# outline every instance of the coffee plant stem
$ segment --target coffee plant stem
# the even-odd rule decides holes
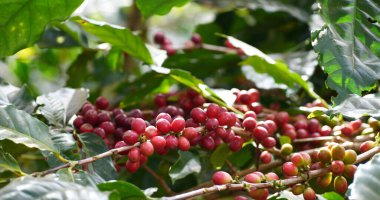
[[[167,184],[165,180],[153,170],[145,164],[144,163],[143,167],[146,171],[154,177],[162,187],[166,193],[170,195],[174,195],[175,194]]]

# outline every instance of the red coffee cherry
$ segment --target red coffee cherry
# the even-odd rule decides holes
[[[216,171],[212,177],[212,180],[215,185],[221,185],[231,183],[233,179],[232,179],[231,175],[226,172],[222,171],[217,171],[217,173]]]
[[[109,104],[109,102],[105,97],[101,96],[96,99],[95,106],[99,109],[100,109],[104,110],[108,108]]]
[[[308,189],[307,187],[303,193],[303,196],[305,200],[316,200],[316,194],[314,190],[310,187],[308,187]]]
[[[283,164],[282,169],[284,174],[288,176],[296,176],[298,173],[298,169],[296,165],[291,162],[287,162]]]
[[[334,182],[334,190],[338,193],[344,194],[347,190],[347,180],[342,176],[337,176],[339,177],[335,177]]]

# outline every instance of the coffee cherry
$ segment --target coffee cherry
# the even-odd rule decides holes
[[[347,188],[347,180],[342,176],[337,176],[339,177],[335,177],[334,182],[334,190],[339,193],[344,194],[346,192]]]
[[[232,119],[230,119],[231,117],[230,113],[226,112],[221,112],[219,113],[217,118],[220,126],[225,126],[229,125],[229,121]]]
[[[249,173],[251,174],[247,174],[244,178],[244,182],[245,181],[249,183],[259,183],[263,181],[262,177],[259,174],[255,173]]]
[[[174,119],[171,124],[171,130],[176,133],[179,133],[180,132],[185,128],[186,122],[182,117],[178,117]]]
[[[320,161],[324,163],[330,163],[332,158],[332,156],[331,151],[327,148],[324,148],[320,149],[318,153],[318,157],[319,161]]]
[[[345,148],[343,146],[339,145],[334,145],[331,149],[332,156],[333,160],[343,160],[345,156]]]
[[[247,111],[244,115],[244,119],[249,118],[247,117],[251,117],[255,119],[257,118],[257,117],[256,113],[253,111]]]
[[[360,119],[358,119],[354,121],[351,121],[349,124],[353,130],[354,131],[360,129],[362,125],[362,121]]]
[[[148,156],[149,156],[153,155],[154,151],[154,147],[152,143],[149,141],[147,141],[143,143],[140,146],[140,151],[143,155]]]
[[[220,106],[214,103],[211,103],[207,108],[206,113],[208,118],[216,118],[218,115],[220,111]]]
[[[323,127],[322,125],[320,132],[321,136],[327,136],[331,135],[332,130],[330,126],[324,125]]]
[[[160,136],[156,136],[151,139],[151,143],[153,144],[155,150],[158,151],[158,149],[162,149],[160,150],[164,149],[166,145],[166,141],[164,137]]]
[[[209,136],[204,136],[206,137],[202,137],[202,140],[201,138],[199,145],[200,143],[200,146],[206,150],[213,150],[215,147],[215,143],[213,138]]]
[[[212,177],[212,180],[215,185],[221,185],[231,183],[233,179],[232,179],[231,175],[226,172],[222,171],[218,171],[214,173]]]
[[[249,192],[249,196],[255,199],[262,200],[266,200],[269,195],[269,190],[265,188],[260,189],[256,189],[253,187],[252,187]]]
[[[135,118],[132,122],[131,126],[133,131],[134,131],[139,134],[141,134],[145,132],[146,128],[146,124],[144,120],[140,118]]]
[[[258,102],[260,99],[260,92],[256,89],[252,88],[247,91],[248,93],[251,97],[251,101],[250,103],[254,102]]]
[[[218,127],[215,132],[216,132],[216,135],[221,138],[223,139],[227,137],[227,133],[225,129],[222,127]]]
[[[261,162],[265,164],[267,164],[271,162],[272,160],[272,155],[267,151],[263,151],[260,155]]]
[[[178,141],[177,137],[173,135],[170,135],[166,137],[166,147],[169,149],[173,149],[173,150],[177,148],[178,146]]]
[[[274,121],[270,120],[265,120],[264,123],[267,127],[267,132],[268,130],[269,135],[273,135],[277,130],[277,126]]]
[[[310,133],[312,133],[319,132],[320,130],[320,124],[318,120],[316,119],[311,119],[308,124],[308,129]]]
[[[305,190],[305,186],[302,184],[295,184],[297,185],[293,185],[292,188],[292,192],[294,195],[298,195],[302,194]]]
[[[294,126],[297,130],[300,129],[307,129],[308,125],[308,124],[306,120],[299,120],[295,122]]]
[[[293,146],[291,144],[287,143],[285,145],[284,143],[281,147],[281,150],[280,151],[281,155],[285,156],[290,155],[293,151]]]
[[[135,131],[129,130],[125,132],[123,138],[124,142],[129,145],[133,145],[138,142],[139,136]]]
[[[303,129],[299,129],[295,132],[297,133],[297,138],[301,139],[306,138],[310,137],[309,136],[309,134],[307,130]]]
[[[308,187],[308,189],[307,187],[303,193],[303,196],[305,200],[316,200],[316,194],[314,190],[310,187]]]
[[[94,106],[90,103],[86,103],[82,106],[81,110],[81,114],[83,115],[89,110],[95,110],[95,106]]]
[[[92,125],[88,123],[83,123],[85,124],[82,124],[79,131],[80,133],[93,132],[93,130],[94,130]]]
[[[265,127],[258,126],[257,127],[253,129],[253,136],[255,140],[261,141],[269,136],[267,129],[263,128]]]
[[[101,124],[103,122],[110,121],[111,119],[110,115],[106,112],[100,112],[99,114],[98,112],[97,120],[97,124]]]
[[[133,173],[135,173],[140,167],[140,162],[133,162],[129,160],[127,160],[126,164],[126,168],[128,172]]]
[[[275,145],[276,147],[276,140],[272,137],[268,137],[264,139],[261,141],[261,143],[263,146],[264,147],[268,149],[273,148]]]
[[[126,146],[129,146],[123,141],[119,141],[115,144],[114,148],[118,148]],[[128,150],[123,151],[119,152],[119,154],[123,155],[127,155],[128,154]]]
[[[190,144],[189,140],[185,137],[184,136],[180,136],[178,139],[178,148],[183,151],[188,151],[190,148]]]
[[[205,122],[205,121],[207,117],[206,113],[200,108],[196,107],[198,108],[193,108],[190,113],[191,118],[195,120],[197,122],[201,123]]]
[[[256,113],[256,114],[260,114],[263,110],[264,108],[261,104],[257,102],[254,102],[248,105],[250,109]]]
[[[357,158],[357,153],[353,150],[350,149],[345,151],[345,155],[344,160],[343,159],[344,164],[351,164],[355,163],[355,162]]]
[[[354,132],[351,126],[347,124],[343,125],[342,125],[341,129],[341,133],[346,136],[349,137],[353,135],[354,133]]]
[[[144,136],[145,135],[147,139],[150,139],[156,136],[157,136],[158,132],[157,128],[153,126],[148,126],[145,131],[145,132]]]
[[[345,165],[344,170],[344,176],[348,178],[353,179],[354,177],[354,175],[357,169],[357,166],[355,165]]]
[[[300,153],[294,153],[291,157],[291,161],[294,165],[298,167],[303,166],[305,165],[305,161],[303,157]]]
[[[194,44],[198,45],[202,43],[202,38],[198,33],[194,33],[196,34],[192,35],[191,40]]]
[[[107,135],[111,135],[115,133],[115,127],[113,123],[109,121],[104,121],[106,122],[103,122],[98,126],[103,129]]]
[[[276,117],[275,119],[277,124],[281,126],[279,127],[283,126],[283,125],[288,123],[289,119],[289,114],[286,112],[281,112],[277,113],[275,117]]]
[[[277,174],[273,172],[268,172],[270,173],[265,174],[266,181],[270,181],[279,180],[279,178]]]
[[[361,147],[359,148],[361,153],[363,153],[375,147],[376,145],[377,144],[373,141],[367,141],[363,143],[359,146]]]
[[[165,39],[165,35],[161,32],[157,32],[156,34],[155,32],[154,38],[154,42],[158,44],[162,44],[161,45],[163,44]]]
[[[294,164],[292,163],[294,162],[285,162],[282,167],[283,173],[287,176],[296,176],[298,173],[298,169],[296,165]]]
[[[171,125],[169,121],[165,119],[161,118],[163,119],[159,119],[156,123],[157,130],[162,134],[165,134],[170,132],[171,130]]]
[[[93,132],[99,136],[99,137],[104,138],[105,138],[106,134],[103,128],[98,127],[94,129]]]
[[[215,118],[208,118],[206,121],[205,126],[207,130],[211,131],[216,129],[217,127],[218,129],[219,124],[218,120]]]
[[[142,154],[140,154],[140,162],[139,160],[140,165],[142,165],[146,163],[147,163],[148,159],[148,157],[146,155]]]
[[[161,94],[157,94],[154,99],[154,101],[156,105],[158,108],[163,107],[167,105],[167,103],[165,95]]]
[[[140,152],[139,148],[135,147],[131,149],[128,153],[128,159],[132,162],[138,162],[140,159]]]
[[[95,106],[99,109],[100,109],[104,110],[108,108],[109,104],[109,102],[105,97],[101,96],[97,98],[95,102]]]
[[[242,124],[245,129],[247,130],[251,130],[255,128],[257,123],[255,118],[251,117],[248,117],[244,119]]]
[[[199,134],[197,130],[195,128],[191,127],[188,127],[184,129],[182,133],[182,135],[188,139],[189,140],[191,140],[197,137],[198,135],[199,137]]]
[[[236,196],[235,195],[234,200],[250,200],[246,197],[244,196]]]
[[[229,149],[234,152],[237,152],[241,150],[243,145],[244,141],[240,136],[233,136],[233,140],[232,138],[229,142]]]
[[[328,173],[327,173],[321,177],[318,177],[317,180],[317,185],[324,188],[329,186],[332,180],[332,173],[330,172]]]
[[[156,116],[156,121],[157,121],[161,119],[165,119],[169,122],[172,122],[172,117],[167,113],[161,113]]]
[[[291,130],[287,130],[287,131],[283,133],[283,135],[288,136],[292,141],[296,139],[297,135],[297,132],[295,130],[289,129]]]
[[[85,123],[84,120],[83,116],[79,116],[81,115],[77,116],[73,122],[73,124],[76,129],[80,129],[81,126]]]
[[[97,114],[98,114],[96,110],[88,110],[84,115],[84,120],[86,123],[90,123],[92,125],[96,125],[97,121]]]

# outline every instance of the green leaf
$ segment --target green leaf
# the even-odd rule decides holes
[[[0,107],[0,140],[8,139],[16,143],[21,143],[29,147],[33,147],[42,150],[46,150],[51,152],[58,153],[58,151],[50,137],[49,131],[47,126],[43,123],[30,115],[24,111],[18,110],[13,106],[7,106],[5,107]]]
[[[85,155],[85,157],[89,157],[97,155],[104,152],[108,151],[108,148],[105,143],[100,137],[93,133],[86,133],[78,135],[80,140],[82,144],[82,150]],[[106,180],[112,180],[116,179],[116,170],[113,164],[111,157],[104,157],[106,158],[99,159],[96,161],[88,165],[88,171],[92,173],[97,174],[101,177]]]
[[[376,81],[380,79],[380,47],[380,27],[378,23],[380,20],[380,5],[378,1],[372,0],[360,1],[362,0],[343,0],[339,1],[327,0],[318,0],[321,10],[321,15],[326,24],[320,30],[316,31],[312,34],[313,44],[314,48],[319,55],[319,63],[323,66],[324,72],[328,74],[327,85],[338,92],[337,103],[341,102],[347,94],[356,94],[361,95],[362,91],[368,91],[374,88]]]
[[[108,194],[101,192],[95,188],[90,187],[86,187],[70,182],[58,181],[54,179],[48,178],[36,178],[26,177],[18,180],[13,181],[8,185],[0,190],[0,200],[13,200],[20,199],[25,200],[48,199],[62,200],[73,199],[87,199],[108,200]]]
[[[146,19],[147,18],[153,15],[164,15],[168,13],[174,7],[180,7],[186,4],[190,0],[169,0],[171,1],[163,0],[136,0],[136,2],[137,6]]]
[[[39,96],[36,101],[39,106],[40,104],[39,110],[42,114],[49,122],[51,124],[57,127],[64,127],[74,114],[79,111],[82,106],[86,102],[88,95],[88,90],[84,89],[78,89],[64,88],[54,92]]]
[[[20,168],[18,163],[14,157],[10,154],[4,151],[0,145],[0,173],[1,173],[5,171],[11,171],[19,175],[24,175],[24,173]]]
[[[88,32],[96,36],[101,40],[105,42],[109,43],[115,47],[124,51],[130,55],[139,59],[149,64],[153,64],[153,60],[144,42],[137,36],[132,33],[129,29],[92,20],[78,18],[74,19]]]
[[[105,182],[103,179],[95,174],[91,174],[85,171],[80,170],[77,172],[73,173],[72,169],[68,168],[64,168],[56,172],[56,173],[58,176],[60,181],[71,182],[73,182],[81,185],[86,186],[96,187],[98,183],[99,184]]]
[[[223,166],[228,157],[231,153],[231,152],[228,145],[226,143],[222,143],[224,144],[218,146],[216,150],[211,154],[211,158],[210,159],[212,164],[214,168],[219,169]]]
[[[202,166],[201,166],[199,158],[194,154],[190,152],[185,152],[179,151],[179,156],[178,160],[174,163],[174,165],[170,167],[169,171],[169,175],[173,183],[173,184],[178,180],[183,178],[191,174],[196,173],[200,173]]]
[[[327,200],[344,200],[344,198],[339,194],[335,192],[327,192],[322,195],[324,199],[325,198]]]
[[[0,58],[10,55],[26,47],[31,46],[39,39],[47,24],[53,21],[60,21],[64,20],[71,15],[71,14],[84,0],[72,0],[68,1],[64,0],[50,0],[46,1],[30,0],[25,0],[13,1],[5,0],[0,2],[0,11],[1,15],[0,20]]]
[[[349,95],[347,99],[346,99],[338,105],[330,110],[330,113],[335,114],[341,114],[344,116],[357,119],[363,116],[371,116],[375,118],[380,118],[380,98],[379,94],[375,95],[376,94],[371,94],[361,97],[357,95],[353,94],[352,94],[350,95]]]
[[[349,198],[350,199],[380,199],[380,193],[379,189],[380,185],[380,154],[376,154],[371,160],[364,164],[359,165],[355,174],[353,182],[349,187],[351,191]]]
[[[135,200],[139,199],[144,200],[142,199],[147,199],[143,191],[136,186],[130,183],[123,181],[113,181],[109,182],[103,183],[97,185],[100,191],[107,191],[116,192],[120,194],[120,200],[137,199]]]
[[[34,111],[35,105],[36,105],[30,89],[26,86],[25,85],[20,88],[14,86],[1,80],[0,81],[0,105],[14,105],[17,109],[22,110],[26,112],[31,113]]]

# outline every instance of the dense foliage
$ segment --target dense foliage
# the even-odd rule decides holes
[[[379,151],[380,105],[377,82],[380,78],[380,2],[376,0],[306,0],[302,1],[258,0],[247,1],[205,0],[190,1],[186,0],[136,0],[127,5],[107,1],[105,5],[93,5],[91,1],[72,0],[68,1],[21,1],[0,1],[0,126],[0,199],[112,199],[233,199],[237,200],[256,199],[380,199]],[[101,12],[92,13],[86,12],[89,5],[114,9],[111,17]]]

